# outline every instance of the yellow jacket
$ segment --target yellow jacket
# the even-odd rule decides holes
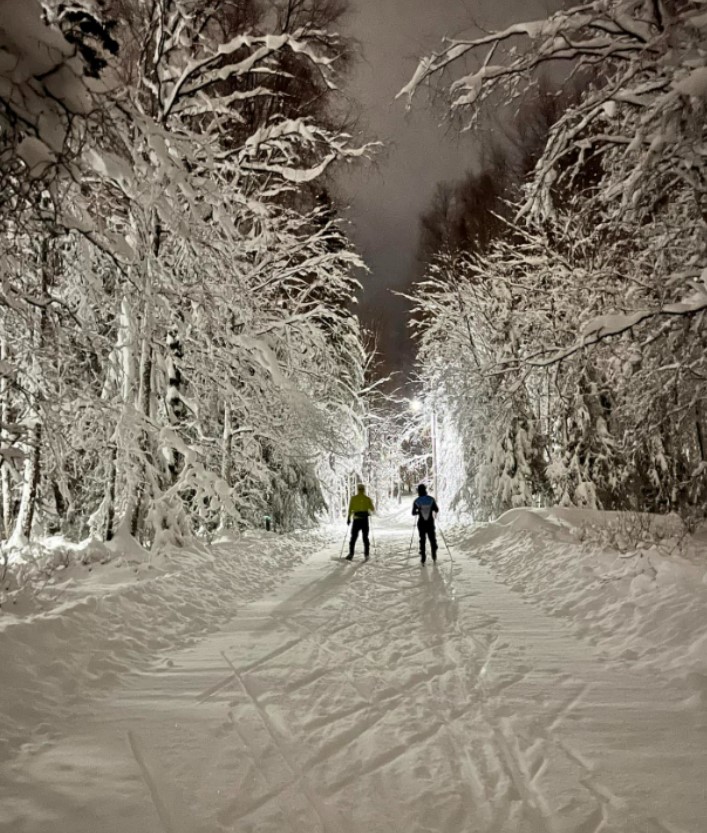
[[[348,516],[350,519],[352,515],[357,516],[366,516],[375,511],[374,506],[369,496],[364,493],[358,493],[351,498],[349,505]]]

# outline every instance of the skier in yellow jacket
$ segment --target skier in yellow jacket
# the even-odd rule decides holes
[[[360,531],[362,533],[365,561],[369,558],[370,547],[369,538],[369,515],[376,511],[370,498],[365,493],[365,485],[359,484],[357,488],[357,494],[353,496],[350,501],[347,519],[347,524],[351,524],[353,518],[349,547],[349,553],[346,560],[353,560],[355,544]]]

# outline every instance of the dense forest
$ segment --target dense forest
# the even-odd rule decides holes
[[[460,128],[477,130],[485,149],[483,165],[460,182],[440,190],[422,223],[421,252],[426,274],[414,291],[414,323],[427,411],[439,416],[448,459],[458,460],[456,470],[447,470],[443,490],[484,520],[512,507],[555,504],[679,513],[691,521],[704,516],[707,503],[707,19],[704,3],[684,0],[598,0],[475,38],[446,41],[437,53],[423,60],[402,95],[412,97],[425,85],[446,91],[450,116]],[[517,115],[503,131],[489,113],[500,105]]]
[[[333,30],[346,6],[338,0],[227,0],[115,0],[74,3],[10,0],[4,3],[0,48],[0,474],[3,536],[21,544],[36,530],[109,540],[123,532],[150,546],[225,526],[261,525],[264,514],[286,529],[332,506],[364,444],[363,378],[368,359],[361,328],[350,303],[358,288],[352,274],[360,262],[342,229],[327,183],[332,169],[369,153],[346,133],[347,114],[337,95],[337,80],[349,63],[350,48]]]
[[[444,499],[486,520],[513,506],[556,504],[680,513],[689,520],[703,517],[707,500],[707,179],[705,10],[698,0],[597,0],[477,38],[450,40],[425,60],[401,95],[412,99],[423,85],[447,92],[450,117],[460,130],[474,130],[484,162],[458,182],[440,188],[422,223],[420,250],[425,275],[412,291],[421,409],[413,415],[407,395],[381,393],[371,342],[352,309],[362,263],[342,225],[330,182],[342,164],[357,163],[374,150],[351,136],[349,107],[338,90],[354,50],[336,31],[347,8],[344,0],[67,2],[8,0],[0,47],[0,474],[2,537],[18,545],[40,532],[108,540],[129,533],[149,547],[226,527],[272,524],[283,530],[339,510],[360,477],[380,500],[427,477]]]

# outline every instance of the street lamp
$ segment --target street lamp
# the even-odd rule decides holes
[[[433,404],[430,414],[430,429],[432,460],[432,482],[431,491],[436,493],[438,486],[437,455],[437,416],[435,408]],[[425,408],[423,401],[417,398],[410,401],[410,410],[415,414],[420,414]]]
[[[438,496],[438,481],[437,458],[437,416],[434,404],[431,411],[430,422],[432,453],[433,492],[437,498]]]

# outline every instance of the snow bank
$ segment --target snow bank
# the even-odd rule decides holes
[[[215,629],[235,615],[239,606],[273,589],[311,552],[329,541],[327,530],[283,536],[261,532],[221,538],[212,544],[173,551],[148,562],[145,551],[133,547],[114,554],[102,544],[76,547],[58,539],[46,541],[41,565],[26,552],[22,564],[11,566],[13,581],[6,584],[4,612],[0,617],[0,724],[0,759],[31,733],[51,735],[53,722],[85,698],[111,688],[122,674],[148,665],[162,650],[186,644],[199,635]],[[18,569],[44,570],[45,582],[17,582]]]
[[[679,517],[556,508],[549,510],[513,509],[493,523],[459,534],[464,545],[501,580],[552,614],[570,619],[580,633],[611,658],[636,663],[658,673],[687,679],[697,691],[696,698],[707,701],[707,531],[687,536]]]

